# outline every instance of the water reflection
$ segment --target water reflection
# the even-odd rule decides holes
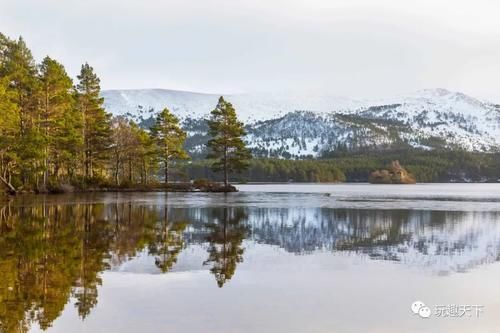
[[[235,272],[237,264],[243,261],[243,254],[244,250],[242,244],[248,229],[244,222],[247,218],[246,211],[242,208],[230,208],[224,207],[224,208],[208,210],[206,227],[210,232],[206,239],[209,243],[208,252],[209,255],[204,264],[212,264],[210,271],[215,276],[218,286],[222,287],[226,281],[230,280]]]
[[[289,208],[225,207],[179,208],[156,204],[95,200],[70,202],[61,197],[48,203],[43,201],[6,203],[0,206],[0,332],[27,332],[33,323],[38,323],[42,329],[47,329],[60,314],[70,299],[74,300],[79,316],[84,320],[98,303],[98,287],[102,282],[100,272],[118,267],[144,253],[152,259],[157,270],[164,274],[174,269],[182,252],[191,246],[201,246],[206,250],[203,263],[214,277],[219,288],[235,276],[238,265],[243,261],[246,242],[276,246],[298,255],[313,255],[319,252],[348,252],[374,259],[391,260],[410,266],[424,268],[433,273],[442,274],[467,271],[477,266],[498,261],[500,252],[500,212],[452,212],[405,210],[374,210],[311,208]]]
[[[150,242],[148,247],[149,251],[149,254],[155,256],[155,265],[164,273],[168,272],[177,261],[177,258],[182,249],[184,249],[186,244],[184,240],[183,234],[189,222],[187,221],[179,221],[169,222],[168,208],[165,205],[164,214],[160,222],[156,224],[155,236],[154,241]]]

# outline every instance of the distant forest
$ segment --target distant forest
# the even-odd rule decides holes
[[[253,159],[248,170],[240,175],[233,177],[231,181],[266,182],[367,182],[369,174],[374,170],[387,167],[394,160],[398,160],[409,172],[415,176],[418,182],[498,182],[500,178],[500,154],[478,153],[463,151],[426,151],[414,149],[414,150],[346,152],[341,154],[334,152],[325,153],[321,159],[312,160]],[[203,178],[218,179],[218,175],[211,172],[209,160],[198,160],[185,165],[183,169],[184,175],[190,178]]]

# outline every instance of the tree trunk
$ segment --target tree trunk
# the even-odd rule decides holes
[[[143,184],[147,184],[146,163],[143,157],[141,165],[141,183]]]
[[[48,170],[49,161],[48,163],[49,157],[49,150],[48,143],[47,143],[44,149],[44,165],[43,184],[43,188],[44,192],[47,188],[48,176],[49,171]],[[50,102],[49,97],[48,85],[46,86],[45,95],[45,125],[44,123],[45,131],[45,139],[48,140],[49,131],[48,126],[49,110],[49,106]]]
[[[88,146],[88,141],[86,141],[86,144],[84,156],[85,162],[84,160],[85,174],[85,179],[88,180],[89,180],[90,176],[90,160]]]
[[[115,166],[115,183],[118,187],[119,183],[119,167],[120,167],[119,163],[119,159],[117,159]]]
[[[168,173],[169,169],[168,160],[165,160],[164,166],[165,168],[165,185],[168,185],[169,181],[169,177]]]
[[[88,167],[89,177],[92,178],[93,178],[94,174],[93,173],[93,165],[92,152],[93,151],[89,150],[88,155]]]
[[[224,183],[226,189],[228,186],[228,171],[227,154],[227,147],[225,147],[224,154]]]
[[[13,185],[8,181],[4,177],[0,176],[0,181],[6,185],[8,187],[10,195],[11,194],[15,194],[17,192]]]
[[[129,157],[128,161],[129,177],[129,184],[132,184],[133,177],[132,170],[132,161],[130,157]]]
[[[45,190],[47,189],[48,177],[48,164],[49,166],[48,159],[48,150],[49,149],[45,148],[45,154],[44,165],[43,182],[43,190]]]
[[[54,166],[53,175],[58,182],[60,179],[59,173],[60,169],[60,165],[58,161],[58,157],[56,154],[55,159]]]
[[[164,159],[164,165],[165,171],[164,169],[165,175],[165,185],[168,186],[169,176],[168,178],[169,164],[169,150],[168,146],[165,141],[166,146],[165,144]]]

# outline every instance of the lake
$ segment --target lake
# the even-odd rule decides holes
[[[239,185],[240,193],[106,193],[39,196],[22,196],[0,203],[0,332],[204,332],[498,332],[500,322],[500,184],[439,184],[400,186],[355,184],[323,185],[301,184]]]

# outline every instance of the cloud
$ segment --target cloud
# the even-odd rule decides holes
[[[306,89],[360,98],[394,94],[424,88],[441,87],[463,91],[477,96],[500,99],[500,92],[495,92],[494,79],[500,75],[497,59],[500,52],[500,22],[496,16],[500,9],[500,3],[490,0],[467,1],[439,0],[410,1],[406,0],[285,0],[252,1],[232,0],[178,1],[128,0],[47,1],[25,0],[0,0],[0,30],[11,36],[24,35],[38,60],[48,53],[65,64],[72,75],[76,75],[82,62],[87,61],[96,67],[104,88],[150,88],[155,87],[223,93],[245,91],[296,90]]]

